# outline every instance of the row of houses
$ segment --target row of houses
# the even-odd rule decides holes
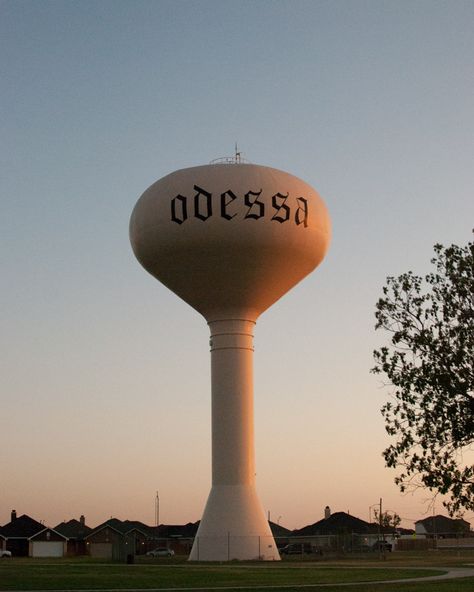
[[[121,560],[130,555],[144,554],[163,544],[168,547],[168,540],[172,540],[175,553],[187,553],[200,523],[189,524],[181,526],[165,525],[158,527],[151,527],[141,522],[111,518],[94,528],[87,526],[83,515],[79,520],[73,519],[61,523],[53,527],[48,527],[25,514],[20,516],[13,509],[10,522],[0,528],[0,549],[9,550],[13,556],[56,557],[79,555],[89,555],[94,557],[117,560]]]
[[[176,525],[149,526],[139,521],[122,520],[111,518],[93,528],[86,525],[85,517],[62,522],[54,527],[48,527],[25,514],[20,516],[13,509],[10,522],[0,528],[0,549],[8,549],[13,556],[56,557],[82,555],[115,560],[123,560],[129,556],[142,555],[158,547],[171,548],[177,554],[189,554],[200,522]],[[455,520],[444,516],[434,516],[415,522],[415,530],[396,528],[380,528],[378,524],[367,522],[345,512],[332,513],[327,506],[323,519],[297,530],[292,531],[270,521],[269,524],[278,546],[282,547],[293,542],[303,543],[319,550],[333,548],[349,550],[360,550],[376,543],[381,536],[395,547],[403,549],[402,540],[426,539],[450,539],[472,536],[469,523],[459,519]]]
[[[293,536],[303,536],[350,533],[365,534],[392,534],[398,537],[405,536],[417,536],[429,538],[451,536],[471,536],[470,523],[462,519],[454,519],[440,515],[428,517],[415,522],[415,529],[407,529],[399,527],[385,527],[381,529],[378,523],[370,523],[344,512],[331,513],[328,505],[325,509],[324,518],[312,524],[297,530],[291,531]]]
[[[324,550],[328,549],[345,552],[357,552],[373,550],[378,550],[385,547],[382,543],[387,543],[387,548],[399,550],[405,550],[446,547],[456,542],[455,546],[459,546],[459,539],[463,538],[467,546],[474,547],[474,538],[469,523],[461,519],[452,519],[442,515],[433,516],[415,522],[415,529],[408,529],[397,527],[382,527],[377,523],[370,523],[344,512],[331,513],[330,509],[326,506],[324,518],[312,524],[291,532],[291,541],[301,543],[301,548],[305,545],[309,545],[314,549]]]

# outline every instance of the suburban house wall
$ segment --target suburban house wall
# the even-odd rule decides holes
[[[6,544],[6,549],[10,551],[14,557],[27,557],[29,554],[29,542],[27,538],[21,537],[16,538],[12,537],[8,537]]]
[[[93,531],[85,524],[85,516],[81,515],[79,520],[73,519],[69,520],[68,522],[64,521],[53,528],[68,539],[67,544],[67,556],[86,555],[86,544],[84,538]]]
[[[120,560],[123,559],[125,552],[124,537],[121,533],[110,527],[106,526],[100,530],[92,533],[86,537],[86,546],[88,554],[92,557],[98,557],[106,559]]]
[[[67,541],[67,550],[66,552],[67,556],[86,555],[87,553],[86,544],[84,540],[71,539]]]
[[[142,555],[146,553],[149,549],[147,543],[148,539],[145,533],[144,533],[135,529],[124,535],[124,544],[125,548],[124,551],[126,555],[130,554],[135,555]]]
[[[67,548],[67,538],[54,530],[50,528],[46,528],[29,538],[29,557],[62,557],[66,554]]]
[[[425,527],[421,522],[417,522],[416,524],[415,522],[415,531],[417,535],[426,535],[427,533],[427,531]]]

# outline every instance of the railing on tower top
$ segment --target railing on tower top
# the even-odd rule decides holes
[[[240,163],[246,164],[250,164],[250,161],[242,157],[242,153],[238,150],[236,144],[235,151],[235,155],[231,156],[220,157],[212,160],[209,164],[242,164]]]

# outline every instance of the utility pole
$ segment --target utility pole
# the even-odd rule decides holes
[[[156,535],[157,540],[159,537],[159,493],[160,492],[156,491],[155,506],[155,517]]]
[[[383,531],[382,510],[382,498],[380,498],[379,522],[379,530],[382,534],[381,553],[381,555],[385,561],[386,558],[385,539],[384,531]],[[379,535],[379,539],[380,541],[380,537]]]

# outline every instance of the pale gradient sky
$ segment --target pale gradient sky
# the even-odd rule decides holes
[[[427,272],[434,242],[466,244],[474,221],[473,189],[474,5],[472,1],[145,1],[0,1],[1,159],[0,245],[2,261],[0,377],[0,525],[9,521],[11,508],[52,525],[83,514],[91,527],[111,516],[153,523],[155,490],[161,493],[161,523],[182,523],[199,520],[210,488],[210,383],[208,330],[204,319],[145,272],[134,258],[128,240],[128,218],[138,197],[155,180],[176,169],[202,164],[232,152],[236,140],[248,160],[292,172],[314,186],[325,199],[333,220],[333,242],[323,266],[263,315],[256,328],[255,383],[257,484],[265,510],[290,529],[320,520],[325,505],[368,519],[368,508],[382,497],[387,508],[398,511],[407,527],[424,515],[428,494],[400,495],[380,455],[387,442],[379,409],[388,395],[370,371],[373,349],[384,337],[374,333],[374,306],[387,275],[406,271]]]

